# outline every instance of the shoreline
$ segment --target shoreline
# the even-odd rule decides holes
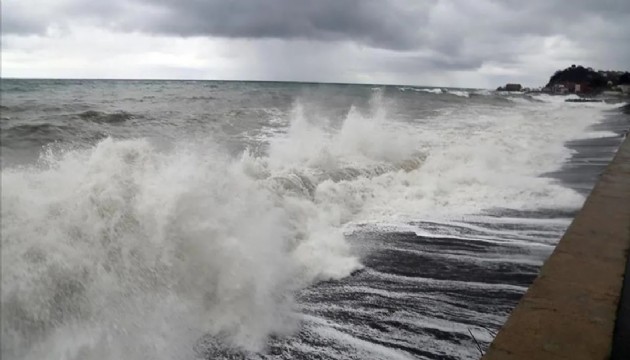
[[[628,251],[630,243],[630,140],[626,138],[601,176],[584,204],[567,231],[541,269],[539,275],[515,308],[489,348],[483,359],[531,359],[540,358],[605,359],[610,355],[615,333],[617,346],[624,344],[618,338],[622,333],[613,329],[618,326],[617,313],[622,291],[627,295],[630,291],[627,285],[623,288],[624,274],[628,265]],[[593,141],[576,141],[573,146],[600,150],[611,145],[600,139]],[[573,176],[560,179],[582,191],[586,191]],[[568,163],[586,163],[578,151]],[[598,172],[598,164],[587,170],[591,175]],[[625,306],[619,309],[621,316],[625,310],[625,317],[629,309]],[[605,122],[594,127],[605,126]]]
[[[587,130],[600,131],[608,131],[617,134],[616,136],[608,136],[596,138],[586,138],[567,141],[564,146],[570,149],[573,153],[560,169],[543,175],[559,180],[564,185],[579,192],[587,197],[598,180],[599,176],[607,167],[624,141],[624,136],[630,128],[630,103],[617,109],[608,112],[603,120],[588,127]]]

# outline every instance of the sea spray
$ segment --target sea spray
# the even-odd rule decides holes
[[[113,349],[105,358],[153,354],[154,358],[177,358],[188,352],[194,339],[206,333],[225,334],[230,344],[249,350],[261,350],[269,333],[287,333],[296,325],[292,315],[292,292],[316,279],[340,278],[359,267],[358,260],[350,255],[341,233],[306,199],[277,196],[267,186],[248,175],[243,161],[233,161],[214,149],[182,146],[169,153],[160,153],[146,140],[117,141],[108,138],[91,149],[50,154],[43,165],[16,169],[5,169],[2,175],[3,261],[3,355],[13,358],[70,357],[74,352],[79,359],[104,345]],[[155,353],[155,339],[161,337],[177,350],[165,356],[163,349]],[[172,342],[179,339],[186,342],[178,345]]]
[[[288,137],[272,142],[268,156],[257,157],[247,151],[235,159],[209,143],[178,143],[168,149],[159,149],[147,139],[116,140],[108,138],[90,148],[68,149],[49,147],[36,165],[4,169],[2,174],[3,258],[3,306],[9,316],[2,319],[3,353],[11,357],[29,359],[51,353],[60,358],[110,358],[123,357],[187,358],[195,340],[208,334],[222,343],[216,346],[235,347],[248,351],[263,351],[268,335],[289,333],[297,326],[292,297],[295,291],[316,281],[341,278],[362,267],[344,239],[342,226],[361,210],[362,198],[329,201],[320,191],[327,192],[328,183],[373,177],[420,163],[414,160],[415,149],[410,137],[393,145],[398,133],[385,125],[385,114],[379,110],[371,119],[352,109],[338,130],[308,123],[299,104],[292,113]]]

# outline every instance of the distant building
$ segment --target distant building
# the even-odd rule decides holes
[[[570,93],[581,94],[590,93],[593,89],[586,83],[579,83],[567,81],[565,82],[556,83],[549,87],[545,88],[547,92],[558,94],[566,94]]]
[[[630,94],[630,84],[625,84],[621,85],[618,85],[618,87],[622,92],[622,93],[626,94]]]
[[[505,89],[504,87],[505,91],[521,91],[522,89],[522,85],[520,84],[508,83],[510,84],[506,84]]]
[[[554,84],[551,89],[552,90],[551,92],[555,94],[565,94],[569,93],[569,89],[563,84]]]
[[[575,83],[573,82],[563,82],[564,87],[568,90],[569,93],[571,93],[575,92]]]
[[[575,83],[573,86],[573,92],[577,94],[582,93],[588,93],[592,92],[592,88],[586,83]]]

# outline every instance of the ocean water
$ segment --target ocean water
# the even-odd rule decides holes
[[[499,93],[484,90],[327,84],[187,81],[1,80],[2,214],[1,352],[2,359],[294,359],[478,359],[477,344],[487,346],[554,247],[622,138],[605,124],[619,105],[600,103],[566,103],[563,97]],[[579,143],[594,144],[580,153]],[[576,182],[589,168],[592,176]]]

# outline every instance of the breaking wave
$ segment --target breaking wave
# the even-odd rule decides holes
[[[460,97],[464,97],[466,98],[470,97],[470,92],[463,90],[459,90],[444,88],[446,89],[438,88],[426,88],[404,87],[398,87],[399,91],[405,92],[408,91],[412,91],[421,93],[425,93],[437,95],[444,94],[452,95]],[[474,95],[487,95],[487,92],[476,91]]]
[[[233,162],[213,149],[181,147],[171,153],[159,153],[147,140],[116,141],[108,138],[88,151],[71,151],[61,154],[47,154],[39,168],[3,171],[3,267],[8,270],[3,273],[3,356],[23,358],[82,358],[86,354],[100,353],[99,358],[136,358],[155,347],[154,341],[162,335],[184,335],[188,341],[204,334],[228,334],[229,343],[248,349],[261,349],[268,334],[286,331],[291,322],[292,292],[315,280],[341,277],[360,267],[357,259],[350,255],[341,232],[307,199],[289,196],[248,174],[248,157]],[[181,344],[167,359],[188,355],[191,344]],[[148,333],[152,335],[149,343],[142,343]],[[161,350],[150,357],[163,357]],[[173,339],[164,338],[164,344],[171,344]],[[28,349],[28,353],[14,353],[20,349]]]
[[[451,90],[447,91],[448,94],[466,98],[470,97],[470,96],[469,92],[461,90]]]
[[[38,165],[2,170],[3,265],[2,318],[3,357],[26,359],[53,358],[190,358],[193,347],[192,340],[208,335],[221,341],[215,346],[256,351],[263,349],[268,335],[292,332],[295,325],[292,293],[316,281],[341,278],[362,267],[344,239],[342,226],[356,210],[326,199],[325,184],[372,178],[391,171],[411,171],[420,165],[422,157],[404,145],[392,146],[395,134],[353,111],[338,131],[330,132],[308,124],[297,108],[288,136],[272,143],[269,156],[257,157],[247,151],[235,159],[212,145],[182,141],[169,150],[159,150],[147,139],[116,140],[107,138],[89,149],[43,152]],[[90,119],[101,114],[88,114]]]

